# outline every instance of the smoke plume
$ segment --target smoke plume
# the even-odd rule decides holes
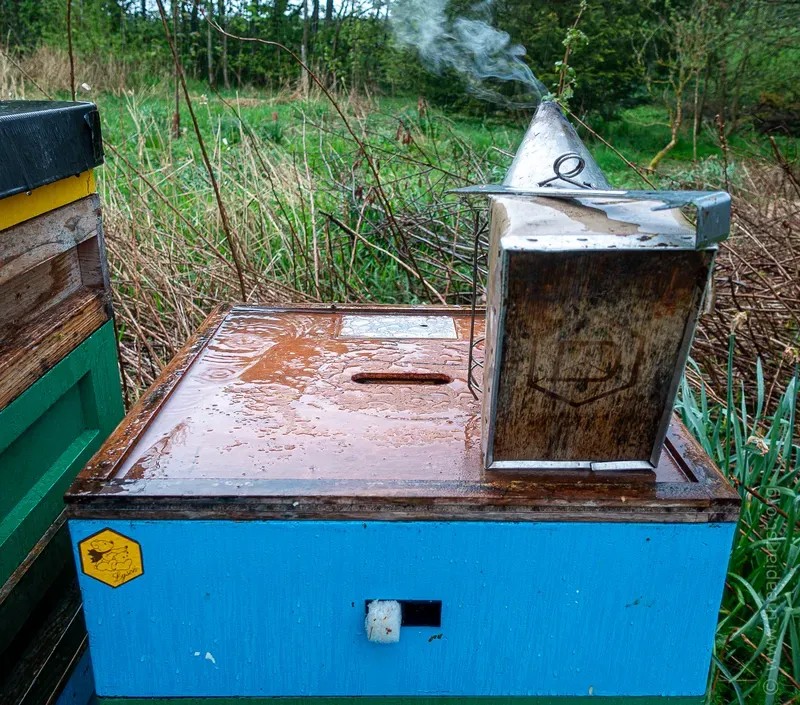
[[[390,21],[397,41],[402,45],[415,48],[426,67],[439,74],[445,68],[454,69],[466,77],[471,91],[484,98],[508,102],[504,98],[484,85],[486,78],[520,82],[532,95],[532,100],[522,104],[537,103],[548,91],[521,58],[525,55],[525,47],[511,43],[508,33],[492,28],[488,22],[492,0],[487,0],[473,7],[471,13],[475,18],[458,17],[452,21],[447,15],[448,0],[394,0],[391,5]]]

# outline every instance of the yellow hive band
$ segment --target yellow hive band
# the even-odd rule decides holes
[[[95,192],[96,186],[93,170],[88,170],[74,177],[69,177],[37,188],[28,193],[22,193],[0,200],[0,231],[46,212],[50,211],[87,196]]]

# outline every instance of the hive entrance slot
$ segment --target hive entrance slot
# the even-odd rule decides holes
[[[416,372],[361,372],[353,375],[351,379],[355,382],[361,384],[385,384],[412,385],[444,385],[452,382],[452,378],[447,375],[440,373]]]
[[[401,626],[406,627],[441,627],[442,600],[397,600],[401,607],[401,613],[402,617]],[[365,614],[369,613],[369,604],[374,600],[365,600]]]

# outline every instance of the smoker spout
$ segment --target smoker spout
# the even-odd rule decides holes
[[[505,178],[503,184],[520,188],[534,188],[555,176],[554,163],[562,155],[572,153],[579,155],[586,162],[583,170],[573,178],[576,183],[598,189],[609,189],[610,185],[605,176],[557,104],[546,100],[539,105]],[[573,158],[564,161],[559,173],[566,175],[578,165],[578,160]],[[575,188],[575,184],[557,178],[547,184],[554,187]]]

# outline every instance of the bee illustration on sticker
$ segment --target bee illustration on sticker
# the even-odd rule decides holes
[[[83,573],[113,587],[118,587],[143,574],[143,564],[140,544],[134,540],[107,528],[79,542],[78,546]]]
[[[88,552],[89,558],[94,564],[99,571],[125,571],[130,569],[132,565],[132,561],[130,558],[127,545],[120,547],[115,547],[114,541],[108,541],[100,539],[96,539],[89,544],[90,547]]]

